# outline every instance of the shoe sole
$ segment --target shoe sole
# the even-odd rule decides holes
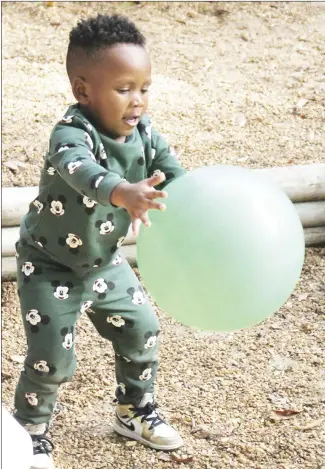
[[[145,439],[133,432],[128,430],[121,427],[117,424],[113,422],[113,430],[117,433],[133,440],[139,441],[145,445],[157,450],[169,451],[178,449],[179,448],[185,444],[181,438],[178,443],[174,443],[173,445],[168,445],[164,446],[153,443]]]

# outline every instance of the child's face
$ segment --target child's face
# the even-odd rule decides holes
[[[86,107],[101,128],[111,134],[116,138],[130,135],[138,123],[140,118],[146,111],[148,104],[148,89],[151,83],[151,63],[147,53],[143,47],[127,44],[123,44],[107,48],[102,52],[102,56],[94,67],[90,67],[83,78],[84,89],[82,90],[81,81],[74,83],[73,91],[79,102]]]

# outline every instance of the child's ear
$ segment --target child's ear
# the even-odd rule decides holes
[[[76,99],[80,104],[87,105],[90,103],[90,85],[81,77],[76,77],[73,82],[72,84],[72,88],[73,94]]]

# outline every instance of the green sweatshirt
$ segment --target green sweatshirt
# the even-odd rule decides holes
[[[21,227],[21,240],[36,247],[51,258],[81,274],[85,274],[95,267],[109,264],[116,251],[122,244],[127,233],[131,221],[128,212],[122,207],[114,207],[110,201],[112,191],[121,181],[126,180],[131,183],[136,183],[152,175],[159,170],[165,173],[166,181],[158,187],[161,189],[170,181],[186,173],[165,140],[152,127],[150,118],[144,115],[130,137],[123,143],[119,143],[96,130],[77,105],[69,106],[65,116],[53,129],[41,176],[38,196],[30,205],[28,214],[24,217]]]

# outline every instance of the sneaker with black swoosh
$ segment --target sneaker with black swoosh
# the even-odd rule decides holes
[[[154,402],[152,394],[146,393],[138,407],[132,404],[118,404],[116,408],[115,419],[113,425],[113,429],[118,433],[124,436],[141,442],[157,450],[176,450],[184,444],[182,439],[178,432],[162,419],[157,412],[157,406]]]
[[[50,439],[46,435],[48,429],[48,425],[44,423],[45,424],[29,424],[23,425],[30,435],[32,440],[33,448],[33,454],[32,465],[30,469],[54,469],[54,464],[51,455],[54,447]]]

